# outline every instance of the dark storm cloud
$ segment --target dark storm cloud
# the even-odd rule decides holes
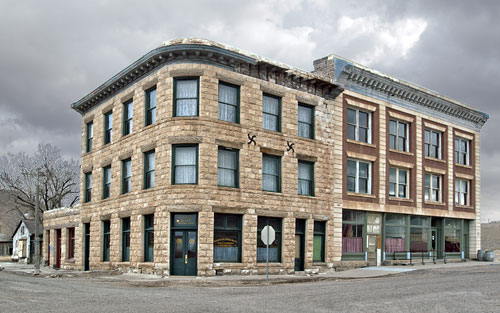
[[[365,1],[289,0],[238,2],[226,0],[222,1],[95,1],[88,2],[60,1],[4,1],[0,2],[0,132],[0,155],[6,152],[33,151],[39,142],[50,142],[60,147],[66,155],[76,157],[80,155],[80,116],[69,108],[70,104],[82,97],[138,58],[164,41],[178,37],[202,37],[225,43],[310,71],[314,59],[333,53],[340,55],[394,76],[431,89],[489,113],[491,118],[482,131],[482,219],[500,219],[495,207],[498,198],[500,167],[500,147],[495,135],[500,133],[500,127],[496,121],[500,108],[497,104],[496,93],[500,86],[500,26],[500,1],[482,1],[472,4],[468,1]]]

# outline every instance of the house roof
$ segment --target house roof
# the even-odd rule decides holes
[[[35,232],[35,220],[31,220],[26,219],[19,221],[19,222],[12,235],[13,237],[24,222],[24,224],[30,234],[31,235],[33,235]],[[39,235],[41,236],[42,234],[40,233]],[[41,230],[41,227],[40,228]]]

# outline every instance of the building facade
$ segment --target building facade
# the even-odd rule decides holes
[[[86,270],[115,269],[175,275],[258,274],[266,271],[266,248],[259,235],[267,224],[274,228],[277,238],[269,247],[271,273],[292,273],[296,271],[324,271],[346,266],[359,266],[421,255],[427,258],[465,258],[480,247],[479,208],[479,133],[488,116],[457,102],[334,56],[315,61],[315,71],[307,72],[214,42],[196,39],[181,39],[168,42],[145,55],[72,106],[82,117],[82,146],[81,207],[44,213],[44,255],[52,265]]]

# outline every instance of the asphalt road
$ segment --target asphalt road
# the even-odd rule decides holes
[[[264,286],[215,288],[211,287],[164,287],[152,288],[127,286],[125,282],[105,282],[98,278],[42,278],[16,275],[0,271],[0,312],[176,312],[370,312],[443,312],[500,312],[500,265],[473,267],[416,271],[380,278]]]

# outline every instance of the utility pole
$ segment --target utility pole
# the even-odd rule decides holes
[[[35,275],[39,275],[40,273],[40,248],[39,227],[39,204],[40,200],[39,193],[39,180],[40,172],[38,168],[37,170],[36,187],[36,193],[35,214]]]

